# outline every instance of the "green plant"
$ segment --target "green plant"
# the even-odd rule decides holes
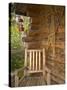
[[[27,32],[29,31],[30,25],[30,17],[23,16],[24,22],[23,23],[24,27],[24,31]]]

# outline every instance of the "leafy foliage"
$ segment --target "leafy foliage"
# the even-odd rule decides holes
[[[13,70],[23,67],[24,61],[24,51],[21,50],[21,46],[22,48],[21,44],[21,40],[20,37],[21,39],[20,34],[22,33],[19,32],[17,24],[15,24],[13,25],[12,23],[11,28],[11,71],[15,71]]]
[[[14,12],[11,13],[11,18],[9,18],[10,23],[11,21],[11,27],[10,25],[9,29],[11,33],[11,71],[15,71],[15,70],[20,68],[24,66],[24,48],[21,42],[22,42],[21,39],[21,32],[19,30],[18,23],[16,21],[16,16]],[[30,22],[29,23],[30,18],[25,16],[23,16],[24,21],[23,25],[24,27],[24,31],[27,32],[29,30]]]
[[[11,48],[13,49],[17,49],[21,48],[21,47],[20,34],[19,30],[18,29],[18,25],[16,24],[12,25],[11,26]]]
[[[19,68],[23,67],[24,61],[24,50],[23,52],[21,48],[23,48],[21,42],[21,34],[18,29],[19,29],[17,24],[15,20],[15,16],[16,15],[12,14],[11,18],[10,22],[11,20],[11,26],[9,28],[11,29],[9,29],[11,33],[11,71],[14,71]]]
[[[26,32],[30,30],[30,17],[23,16],[24,21],[23,26],[24,24],[24,29]]]
[[[21,52],[12,53],[11,56],[11,70],[14,71],[16,69],[23,67],[24,61],[24,51],[19,51]]]

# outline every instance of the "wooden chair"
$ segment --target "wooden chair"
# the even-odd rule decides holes
[[[38,73],[42,72],[44,77],[45,73],[45,49],[44,48],[42,49],[25,49],[25,67],[27,67],[26,70],[26,72],[24,72],[26,76],[27,73]]]
[[[14,82],[15,80],[15,87],[19,86],[19,84],[23,79],[24,77],[30,75],[28,74],[32,74],[35,73],[33,74],[38,73],[42,73],[43,75],[43,79],[45,79],[47,84],[49,85],[50,83],[51,85],[50,74],[51,73],[50,70],[46,67],[45,62],[46,61],[45,54],[45,49],[25,49],[25,59],[24,68],[21,68],[17,70],[13,73],[11,73],[11,77],[13,77],[14,75],[15,79]],[[24,72],[23,78],[22,76],[20,80],[19,79],[18,73],[19,71]],[[47,73],[47,76],[44,74]]]

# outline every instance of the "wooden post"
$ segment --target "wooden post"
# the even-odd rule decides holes
[[[39,71],[41,67],[41,52],[39,50]]]
[[[36,71],[37,69],[37,50],[36,52]]]
[[[15,71],[15,87],[18,87],[19,81],[19,79],[17,75],[17,71]]]
[[[46,73],[47,71],[47,75],[46,82],[47,80],[47,85],[50,85],[51,83],[51,79],[50,75],[51,73],[50,68],[49,70],[46,66],[45,69]]]
[[[43,47],[43,77],[45,77],[45,49]]]
[[[47,85],[50,85],[51,84],[50,80],[51,82],[50,77],[50,72],[47,72]]]
[[[33,71],[34,69],[34,54],[35,52],[33,50]]]

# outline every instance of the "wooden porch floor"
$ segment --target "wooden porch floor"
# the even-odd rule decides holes
[[[19,84],[20,87],[25,86],[37,86],[40,85],[38,86],[42,85],[46,85],[46,82],[43,78],[43,76],[27,76],[23,78],[23,79]]]

